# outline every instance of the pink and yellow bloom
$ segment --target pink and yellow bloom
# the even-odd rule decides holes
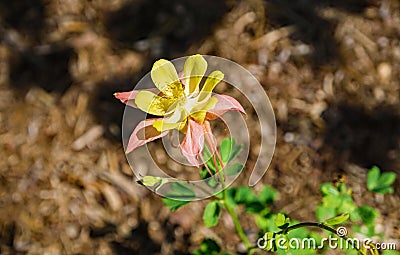
[[[115,97],[130,106],[140,109],[145,112],[159,117],[144,120],[138,124],[131,134],[126,151],[127,154],[138,147],[168,134],[170,130],[176,129],[186,135],[180,145],[180,149],[191,165],[198,166],[204,163],[202,156],[202,151],[204,147],[204,141],[205,139],[213,154],[216,150],[216,145],[213,139],[211,127],[209,121],[218,118],[227,111],[238,111],[244,114],[246,113],[238,101],[228,95],[214,94],[212,92],[216,85],[224,78],[224,74],[220,71],[213,71],[206,79],[200,90],[200,84],[207,69],[207,61],[199,54],[188,57],[185,62],[183,71],[178,75],[177,71],[172,63],[166,60],[162,59],[155,62],[151,71],[151,78],[157,88],[151,89],[137,90],[115,93]]]

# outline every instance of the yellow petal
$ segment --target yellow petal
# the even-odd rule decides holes
[[[168,108],[164,102],[165,100],[152,92],[143,90],[144,91],[141,91],[136,95],[135,102],[138,108],[147,113],[159,116],[163,116]]]
[[[203,123],[205,119],[207,111],[211,109],[215,106],[219,99],[212,97],[204,104],[196,107],[197,108],[194,108],[190,116],[197,122],[199,123]]]
[[[163,132],[169,130],[176,129],[180,130],[183,129],[186,123],[186,118],[184,121],[176,123],[170,123],[160,120],[158,120],[153,123],[153,127],[157,129],[159,132]]]
[[[199,84],[207,69],[207,62],[201,55],[197,54],[187,58],[184,65],[184,70],[185,90],[185,94],[188,95],[198,91]]]
[[[181,129],[185,126],[187,118],[187,115],[185,111],[181,109],[177,109],[173,114],[173,115],[167,118],[161,119],[163,120],[158,120],[153,123],[153,127],[157,129],[157,131],[162,132],[173,129]]]
[[[224,78],[224,74],[220,71],[213,71],[207,78],[203,87],[198,101],[201,102],[204,100],[209,98],[210,97],[213,90],[218,83]]]
[[[164,90],[167,86],[175,82],[179,81],[178,75],[174,66],[171,62],[164,59],[160,59],[154,63],[153,67],[151,71],[151,77],[156,86],[160,91]]]
[[[212,92],[215,87],[220,81],[224,79],[224,74],[220,71],[216,70],[218,71],[213,71],[207,78],[205,83],[202,89],[202,91],[207,92]]]

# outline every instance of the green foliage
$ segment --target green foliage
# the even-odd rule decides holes
[[[233,176],[239,174],[242,170],[244,166],[237,162],[231,163],[236,157],[242,149],[242,145],[236,145],[235,138],[226,138],[221,142],[219,150],[221,156],[222,164],[227,167],[224,169],[226,176]],[[213,157],[211,153],[207,147],[204,147],[203,155],[206,160],[206,166],[201,169],[199,173],[201,178],[206,181],[209,186],[213,188],[217,187],[220,181],[218,181],[220,177],[219,175],[216,175],[218,171],[216,170],[221,168],[221,165],[217,157]],[[215,178],[210,178],[212,174]]]
[[[364,205],[358,207],[353,199],[351,189],[347,189],[346,184],[339,182],[335,186],[330,183],[326,183],[321,185],[321,191],[323,195],[322,203],[316,207],[316,213],[317,219],[323,222],[330,221],[324,219],[330,218],[334,219],[337,215],[344,214],[348,214],[350,219],[355,222],[361,221],[362,225],[356,225],[352,227],[353,231],[364,234],[369,237],[372,237],[376,235],[375,230],[375,220],[378,214],[378,212],[374,208]]]
[[[204,211],[203,216],[203,220],[206,227],[212,227],[217,225],[221,213],[221,209],[219,204],[218,201],[213,201],[209,203],[208,203]]]
[[[242,149],[242,145],[240,145],[236,146],[236,142],[234,138],[226,138],[221,142],[220,149],[221,158],[224,163],[226,163],[231,161],[239,154]]]
[[[191,254],[194,255],[229,255],[229,253],[221,253],[221,249],[217,242],[215,240],[208,238],[207,238],[203,240],[198,250],[195,251]]]
[[[349,215],[347,212],[346,214],[342,214],[328,219],[323,222],[326,225],[331,226],[338,225],[343,223],[349,219]]]
[[[176,183],[171,183],[169,192],[167,192],[167,197],[162,198],[162,200],[167,207],[170,207],[171,211],[174,211],[185,205],[189,203],[195,198],[195,193],[188,185],[181,183],[174,182]]]
[[[355,219],[358,217],[356,212],[357,206],[354,201],[352,197],[352,193],[351,189],[347,189],[344,183],[338,182],[335,188],[331,183],[326,183],[321,185],[320,189],[323,195],[322,203],[317,207],[316,214],[318,220],[323,221],[327,219],[327,218],[331,218],[341,214],[349,214],[351,219]]]
[[[185,200],[192,200],[195,198],[195,194],[193,190],[186,184],[179,182],[174,182],[176,183],[171,183],[170,187],[171,191],[167,192],[168,197],[173,198]]]
[[[391,186],[394,182],[396,178],[396,174],[392,172],[386,172],[381,174],[381,172],[379,168],[375,166],[369,170],[367,177],[367,186],[368,190],[372,191],[372,192],[384,194],[389,193],[393,193],[394,191],[392,187]]]
[[[366,224],[373,224],[378,214],[378,213],[374,208],[367,206],[363,205],[365,206],[361,206],[357,209],[358,211],[358,213],[362,221]]]
[[[400,255],[400,252],[399,251],[391,250],[386,250],[381,254],[384,255]]]
[[[284,212],[276,214],[272,212],[271,206],[278,196],[278,192],[266,184],[258,193],[247,186],[231,187],[215,195],[213,200],[206,205],[203,214],[203,219],[205,226],[212,227],[217,225],[223,208],[227,209],[233,219],[232,211],[241,210],[254,216],[255,222],[260,230],[259,234],[264,240],[265,250],[278,254],[307,255],[323,253],[328,247],[321,245],[328,233],[304,228],[304,226],[320,227],[324,225],[324,229],[336,234],[333,227],[344,223],[349,220],[361,223],[352,227],[353,231],[361,233],[367,237],[376,237],[375,228],[375,223],[378,213],[374,208],[366,205],[358,206],[353,199],[352,190],[341,182],[333,183],[325,183],[321,185],[322,200],[316,209],[316,216],[320,223],[299,223],[288,218]],[[157,177],[151,178],[147,177],[142,180],[147,186],[170,184],[170,190],[167,194],[169,198],[163,198],[164,203],[174,211],[193,200],[195,196],[194,192],[188,185],[181,183],[169,183]],[[220,145],[219,150],[223,165],[227,166],[224,174],[228,176],[235,175],[242,171],[243,165],[233,161],[240,152],[243,147],[237,146],[233,138],[223,139]],[[384,194],[393,192],[392,184],[397,176],[393,173],[380,173],[379,168],[375,167],[368,172],[367,186],[370,191]],[[200,172],[200,178],[207,179],[207,184],[212,187],[216,187],[224,182],[224,176],[218,172],[222,165],[216,157],[212,157],[206,147],[203,154],[207,161],[208,169],[204,167]],[[194,251],[192,255],[229,255],[221,252],[221,248],[213,239],[204,239],[198,250]],[[375,246],[371,243],[371,247],[368,251],[364,249],[357,250],[353,248],[345,249],[345,254],[354,255],[379,254]],[[299,243],[305,240],[310,242],[311,247],[303,249],[293,249],[289,243],[294,240]],[[392,251],[385,251],[384,255],[400,255],[399,253]],[[241,232],[236,228],[242,241],[246,239],[243,230]],[[235,227],[238,224],[236,218]]]
[[[259,193],[257,196],[252,189],[247,186],[242,186],[237,188],[230,188],[228,193],[230,197],[230,201],[233,206],[239,205],[243,205],[245,209],[245,212],[251,213],[255,214],[260,213],[270,206],[277,196],[278,192],[269,186],[265,186]]]
[[[221,250],[220,246],[217,244],[215,240],[211,239],[204,239],[200,246],[200,248],[192,253],[194,255],[209,255],[207,254],[215,255],[219,254]]]
[[[171,211],[175,211],[181,207],[191,202],[192,201],[173,200],[175,199],[165,198],[166,197],[162,198],[163,203],[164,201],[165,206],[169,207]]]
[[[270,186],[266,185],[265,185],[263,189],[259,192],[258,196],[260,200],[261,201],[266,205],[270,205],[274,202],[278,195],[278,192]]]
[[[290,220],[287,216],[282,213],[278,213],[276,217],[274,222],[277,227],[281,229],[285,229],[289,226],[290,222]]]
[[[328,206],[321,204],[317,206],[316,211],[316,218],[321,221],[334,217],[335,217],[336,213],[336,209],[337,208]]]
[[[226,175],[229,176],[233,176],[239,174],[242,170],[244,166],[241,164],[236,162],[234,163],[226,169]]]

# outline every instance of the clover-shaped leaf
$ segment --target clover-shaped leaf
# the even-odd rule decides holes
[[[394,182],[396,178],[396,174],[392,172],[386,172],[381,174],[381,172],[379,168],[375,166],[369,170],[367,177],[367,186],[368,190],[372,191],[372,192],[384,194],[389,193],[393,193],[394,191],[392,187],[391,186]]]

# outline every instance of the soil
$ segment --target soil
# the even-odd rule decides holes
[[[227,251],[238,252],[242,246],[227,215],[222,215],[221,227],[208,229],[201,223],[204,201],[192,203],[173,213],[164,207],[160,198],[137,183],[126,160],[120,137],[124,106],[112,96],[114,92],[129,90],[149,71],[153,62],[160,58],[171,59],[196,53],[219,56],[235,61],[249,70],[260,82],[269,96],[274,109],[277,123],[277,142],[274,157],[267,173],[254,189],[260,189],[263,184],[270,184],[281,193],[273,208],[275,212],[286,211],[292,219],[315,221],[315,206],[321,201],[320,184],[333,181],[340,175],[346,177],[346,184],[353,189],[356,202],[374,207],[380,212],[376,227],[387,240],[400,240],[400,205],[399,177],[395,183],[395,193],[390,195],[376,195],[366,190],[366,172],[375,164],[385,171],[400,172],[400,2],[395,0],[299,1],[279,0],[216,0],[194,1],[131,0],[125,1],[33,0],[5,1],[0,2],[0,193],[0,254],[188,254],[198,247],[203,237],[215,238]],[[239,216],[248,234],[256,233],[256,229],[250,218]],[[254,164],[258,152],[256,147],[250,153],[248,165]],[[252,126],[257,120],[249,107],[247,123]],[[247,184],[249,173],[241,176],[235,185]],[[166,165],[174,171],[181,169],[168,160]],[[222,86],[218,92],[230,91]]]

